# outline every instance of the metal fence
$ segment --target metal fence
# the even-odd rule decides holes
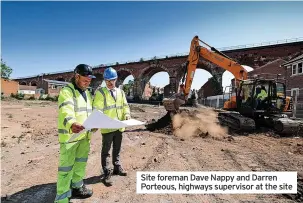
[[[226,94],[222,95],[224,94],[221,95],[211,96],[204,99],[198,99],[198,103],[203,105],[218,109],[221,108],[223,108],[225,101],[229,100],[230,96],[229,94]]]
[[[227,47],[219,48],[220,51],[226,51],[238,49],[242,49],[249,48],[258,47],[274,45],[283,44],[288,43],[299,42],[303,41],[303,37],[298,37],[300,38],[295,38],[280,40],[265,42],[260,43],[256,43],[244,45],[240,45]]]

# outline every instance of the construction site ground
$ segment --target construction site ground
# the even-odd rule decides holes
[[[91,149],[88,161],[85,183],[95,192],[91,198],[84,200],[72,199],[71,202],[103,202],[110,203],[114,202],[143,203],[222,203],[252,202],[261,203],[282,203],[301,202],[300,197],[292,195],[262,194],[166,194],[159,195],[153,194],[136,194],[136,171],[298,171],[299,177],[302,177],[303,169],[303,138],[295,137],[282,138],[269,131],[240,135],[235,133],[231,135],[221,133],[225,131],[208,129],[207,131],[214,131],[209,134],[205,132],[194,137],[189,125],[174,136],[168,133],[154,132],[147,131],[144,126],[128,128],[123,137],[121,156],[122,164],[128,172],[128,177],[113,176],[114,186],[106,187],[100,180],[101,171],[100,162],[100,153],[102,141],[99,130],[94,134],[91,141]],[[11,100],[1,101],[1,197],[2,203],[14,202],[43,203],[53,202],[56,194],[56,186],[58,166],[59,148],[57,129],[57,122],[58,110],[56,102],[44,101]],[[131,104],[132,117],[141,121],[148,121],[162,117],[167,113],[163,107],[147,105]],[[205,126],[209,125],[201,123]]]

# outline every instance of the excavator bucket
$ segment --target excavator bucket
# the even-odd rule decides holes
[[[175,112],[173,111],[178,111],[180,106],[184,104],[185,104],[185,100],[184,100],[176,95],[172,96],[174,97],[166,98],[165,97],[162,101],[164,108],[165,106],[166,111],[170,111]]]

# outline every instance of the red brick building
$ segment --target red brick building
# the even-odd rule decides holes
[[[15,81],[2,78],[1,79],[1,94],[4,96],[10,96],[12,94],[17,94],[19,89],[19,83]]]
[[[296,111],[297,111],[296,116],[298,117],[302,117],[303,119],[303,54],[300,55],[285,63],[280,66],[285,69],[286,73],[286,78],[287,96],[292,96],[295,102],[297,102]]]
[[[48,94],[50,96],[58,96],[60,91],[63,87],[69,83],[70,82],[59,81],[53,80],[49,80],[45,79],[44,78],[43,83],[41,86],[40,91],[43,91],[43,94]]]
[[[282,59],[277,59],[264,65],[260,67],[256,68],[252,71],[248,72],[248,77],[253,77],[257,75],[261,75],[265,77],[271,77],[271,78],[277,75],[277,74],[281,74],[280,78],[285,78],[286,80],[286,69],[281,66],[285,63],[288,62]],[[231,82],[232,85],[234,85],[234,79],[232,79]]]
[[[248,74],[249,77],[253,77],[255,75],[261,75],[265,77],[268,76],[268,77],[272,77],[278,74],[281,74],[280,78],[285,78],[286,80],[286,90],[287,96],[292,96],[294,101],[297,104],[294,109],[296,111],[296,115],[294,116],[298,117],[303,118],[303,54],[302,54],[298,56],[288,61],[288,62],[282,59],[277,59],[251,71]],[[234,84],[234,78],[231,83]]]
[[[213,83],[212,80],[211,82],[212,78],[209,78],[207,82],[198,90],[198,98],[205,98],[207,97],[216,95],[214,91],[212,90],[215,88]]]
[[[36,92],[37,86],[20,85],[19,85],[19,88],[18,93],[25,94],[34,94],[32,95],[36,94]]]
[[[286,63],[286,61],[282,59],[277,59],[264,65],[258,68],[257,68],[250,72],[248,72],[248,76],[251,77],[253,77],[255,75],[264,74],[265,77],[266,75],[267,74],[268,74],[272,76],[279,74],[281,74],[281,77],[284,78],[286,77],[286,72],[285,68],[281,67],[282,64]]]

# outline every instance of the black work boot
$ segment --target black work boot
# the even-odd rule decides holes
[[[112,174],[112,171],[110,170],[106,170],[108,171],[104,171],[102,182],[103,182],[105,186],[112,186],[113,183],[111,178]]]
[[[75,198],[83,199],[91,197],[93,195],[93,191],[90,189],[88,189],[83,183],[82,187],[78,188],[73,188],[72,191],[72,197]]]
[[[116,167],[115,166],[113,174],[116,175],[123,176],[127,176],[127,172],[120,166]]]

